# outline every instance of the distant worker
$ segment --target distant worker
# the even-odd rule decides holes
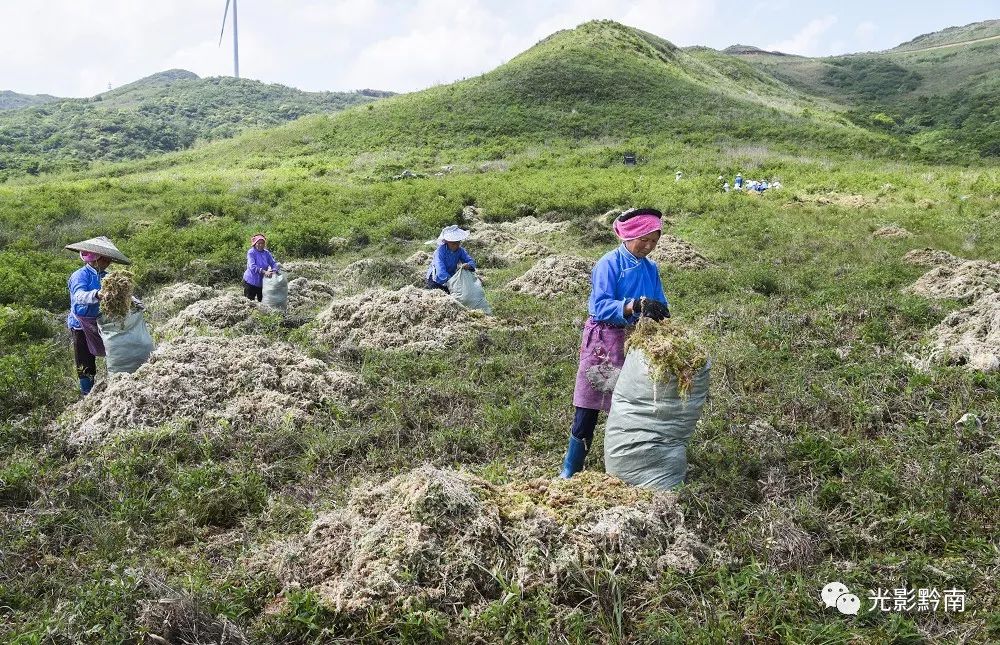
[[[97,322],[100,315],[101,282],[111,263],[132,264],[107,237],[103,236],[68,245],[64,248],[77,252],[85,265],[73,273],[68,280],[70,303],[67,325],[71,332],[75,363],[81,394],[85,396],[91,392],[96,378],[96,357],[107,355]]]
[[[743,187],[743,180],[742,175],[738,173],[735,177],[734,182],[735,190],[741,191]]]
[[[255,234],[251,239],[251,245],[247,252],[247,266],[243,276],[244,294],[247,299],[261,301],[263,297],[263,279],[273,277],[279,268],[273,256],[267,248],[267,240],[263,234]]]
[[[675,182],[679,182],[680,181],[682,176],[682,172],[681,171],[677,171],[675,174]]]
[[[723,191],[726,193],[730,192],[730,185],[728,181],[726,181],[723,185]]]
[[[575,413],[560,477],[568,478],[582,470],[592,441],[600,410],[609,411],[614,386],[624,361],[624,346],[626,334],[643,315],[660,321],[671,316],[656,264],[647,257],[655,248],[662,231],[661,212],[650,207],[626,210],[613,222],[613,229],[622,244],[603,256],[594,267],[591,278],[591,291],[588,304],[589,317],[584,326],[579,354],[579,364],[573,398]]]
[[[426,275],[426,285],[428,289],[439,289],[449,293],[448,281],[460,268],[475,272],[477,264],[461,244],[469,235],[469,231],[462,229],[457,225],[449,225],[441,230],[437,241],[438,245],[431,258],[431,264]]]

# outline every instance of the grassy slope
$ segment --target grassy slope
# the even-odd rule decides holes
[[[965,43],[969,41],[1000,36],[1000,20],[989,20],[961,26],[952,27],[919,36],[890,50],[890,52],[909,51],[932,47]]]
[[[591,26],[554,37],[498,71],[459,85],[377,103],[333,118],[319,117],[156,160],[119,165],[52,181],[23,181],[0,187],[0,302],[17,304],[2,326],[0,456],[0,637],[15,642],[124,642],[135,635],[139,600],[159,598],[136,571],[147,570],[252,631],[256,642],[485,640],[599,642],[900,642],[920,637],[988,642],[999,638],[995,487],[1000,467],[990,424],[1000,417],[1000,380],[955,369],[916,372],[904,358],[957,303],[932,303],[899,291],[923,272],[899,261],[909,248],[935,247],[972,258],[1000,258],[996,205],[1000,171],[886,160],[820,146],[829,132],[879,142],[826,117],[796,118],[793,98],[772,108],[718,91],[700,95],[712,75],[747,74],[708,55],[666,65],[674,50],[611,26]],[[682,497],[690,523],[725,556],[690,576],[668,575],[652,582],[607,575],[571,599],[528,593],[489,601],[489,611],[476,620],[419,607],[388,622],[340,616],[295,592],[276,616],[263,612],[278,591],[276,581],[243,566],[259,545],[305,529],[315,513],[342,501],[346,486],[429,462],[466,467],[498,481],[553,474],[564,448],[583,299],[568,297],[546,304],[502,289],[531,263],[491,269],[488,291],[499,317],[528,331],[496,331],[435,355],[349,354],[332,357],[365,375],[374,409],[325,426],[237,436],[207,428],[167,428],[80,454],[69,451],[45,424],[73,397],[69,355],[57,324],[31,305],[61,312],[65,275],[75,264],[53,249],[75,237],[109,233],[136,260],[145,291],[174,278],[228,284],[238,280],[247,233],[267,229],[279,259],[325,252],[329,235],[349,235],[353,246],[329,259],[338,267],[362,255],[408,256],[468,202],[501,220],[533,212],[572,222],[569,235],[546,241],[559,250],[596,259],[611,243],[592,217],[614,206],[652,202],[672,213],[672,229],[719,264],[701,272],[663,269],[674,314],[708,332],[716,356],[711,403],[691,447],[691,484]],[[820,608],[817,591],[833,578],[856,590],[893,586],[966,588],[971,609],[963,615],[867,614],[852,620]],[[800,570],[770,564],[766,525],[777,510],[809,534],[819,556]],[[780,176],[787,191],[756,198],[718,192],[716,175]],[[829,191],[864,195],[872,204],[860,209],[804,204],[791,196]],[[728,118],[741,107],[764,131],[717,140]],[[290,340],[318,356],[332,356],[265,317],[261,332]],[[428,172],[447,162],[456,168],[440,177],[388,182],[403,166]],[[891,222],[907,227],[916,237],[892,241],[871,239],[872,229]],[[634,130],[652,110],[679,105],[647,137]],[[566,85],[547,89],[556,51],[567,53]],[[647,162],[630,170],[619,165],[622,148],[636,148]],[[953,425],[965,411],[985,419],[984,430]],[[796,146],[778,123],[806,132],[805,146]],[[773,85],[748,74],[754,94],[765,97]],[[625,76],[634,91],[632,105],[614,85]],[[773,424],[771,436],[750,429],[756,419]],[[572,109],[601,121],[578,125]],[[205,224],[193,219],[205,210],[221,217]],[[624,65],[610,74],[599,61]],[[600,469],[599,444],[589,464]],[[689,178],[672,181],[678,166]]]

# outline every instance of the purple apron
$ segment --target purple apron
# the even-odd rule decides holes
[[[92,355],[102,357],[106,356],[106,352],[103,341],[98,328],[97,317],[89,317],[76,315],[76,319],[80,322],[87,343],[88,349]]]
[[[611,396],[624,362],[624,345],[627,332],[626,328],[595,321],[591,316],[584,326],[580,351],[579,365],[573,399],[574,406],[588,409],[609,411],[611,403]]]

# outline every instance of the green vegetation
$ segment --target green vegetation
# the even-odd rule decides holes
[[[554,36],[484,77],[294,122],[171,154],[42,177],[12,177],[0,187],[0,641],[123,643],[142,639],[144,602],[165,598],[160,579],[211,616],[225,616],[258,643],[380,642],[899,642],[1000,640],[995,536],[1000,458],[991,424],[1000,416],[1000,376],[947,367],[918,370],[906,356],[919,353],[925,333],[960,304],[932,301],[901,291],[925,270],[900,261],[906,251],[928,247],[970,258],[1000,258],[1000,170],[989,157],[974,165],[933,162],[951,146],[860,126],[746,61],[674,48],[660,39],[613,24],[591,23]],[[635,578],[607,568],[548,593],[519,587],[515,572],[495,571],[498,592],[473,607],[412,607],[389,618],[341,613],[307,590],[286,590],[265,566],[268,545],[305,531],[316,514],[342,503],[348,489],[426,464],[463,467],[499,484],[556,474],[569,427],[583,297],[541,301],[503,288],[533,262],[490,262],[485,286],[501,325],[435,353],[396,353],[318,346],[305,332],[266,318],[261,330],[319,359],[361,374],[366,390],[358,406],[321,425],[293,424],[269,432],[209,426],[197,418],[84,449],[69,447],[51,423],[76,396],[64,316],[66,278],[79,263],[61,246],[94,235],[108,235],[132,259],[141,298],[179,280],[228,287],[238,285],[250,233],[264,230],[279,261],[311,256],[330,262],[329,280],[354,259],[404,259],[472,204],[491,222],[533,215],[547,222],[569,222],[568,232],[544,240],[557,252],[595,259],[614,244],[601,217],[608,209],[636,204],[660,205],[670,221],[668,232],[691,243],[715,264],[699,271],[660,267],[674,317],[700,331],[714,362],[711,397],[690,449],[690,480],[679,495],[688,526],[717,552],[694,573]],[[966,613],[877,613],[848,617],[821,606],[818,590],[837,579],[862,596],[881,586],[967,590]],[[721,192],[716,176],[778,177],[786,187],[757,196]],[[913,238],[873,239],[871,232],[889,223],[908,228]],[[804,534],[808,549],[791,559],[781,539]],[[859,195],[862,206],[809,197]],[[641,165],[623,167],[622,151],[636,151]],[[601,469],[599,436],[587,467]],[[406,168],[423,176],[393,181]],[[957,423],[968,412],[986,423]]]
[[[34,174],[68,168],[86,168],[90,162],[136,159],[153,154],[186,149],[200,142],[227,138],[247,129],[273,126],[308,114],[332,112],[373,100],[387,93],[372,91],[345,93],[309,93],[275,84],[266,84],[251,80],[220,77],[201,79],[185,70],[172,70],[154,75],[89,99],[58,99],[37,106],[0,112],[0,178],[27,173]]]
[[[861,127],[890,134],[900,142],[911,144],[913,152],[925,160],[976,163],[980,158],[998,156],[1000,133],[1000,82],[994,72],[1000,48],[1000,21],[987,21],[926,35],[886,52],[813,59],[790,56],[779,56],[757,51],[737,51],[746,61],[804,93],[828,101],[829,109],[840,110],[853,122]]]

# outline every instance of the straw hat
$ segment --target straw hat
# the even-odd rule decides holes
[[[439,242],[460,242],[464,240],[469,236],[470,232],[461,228],[457,225],[449,225],[441,230],[438,240]]]
[[[72,251],[95,253],[108,258],[115,262],[128,265],[132,262],[106,237],[100,236],[76,243],[66,245],[65,248]]]

